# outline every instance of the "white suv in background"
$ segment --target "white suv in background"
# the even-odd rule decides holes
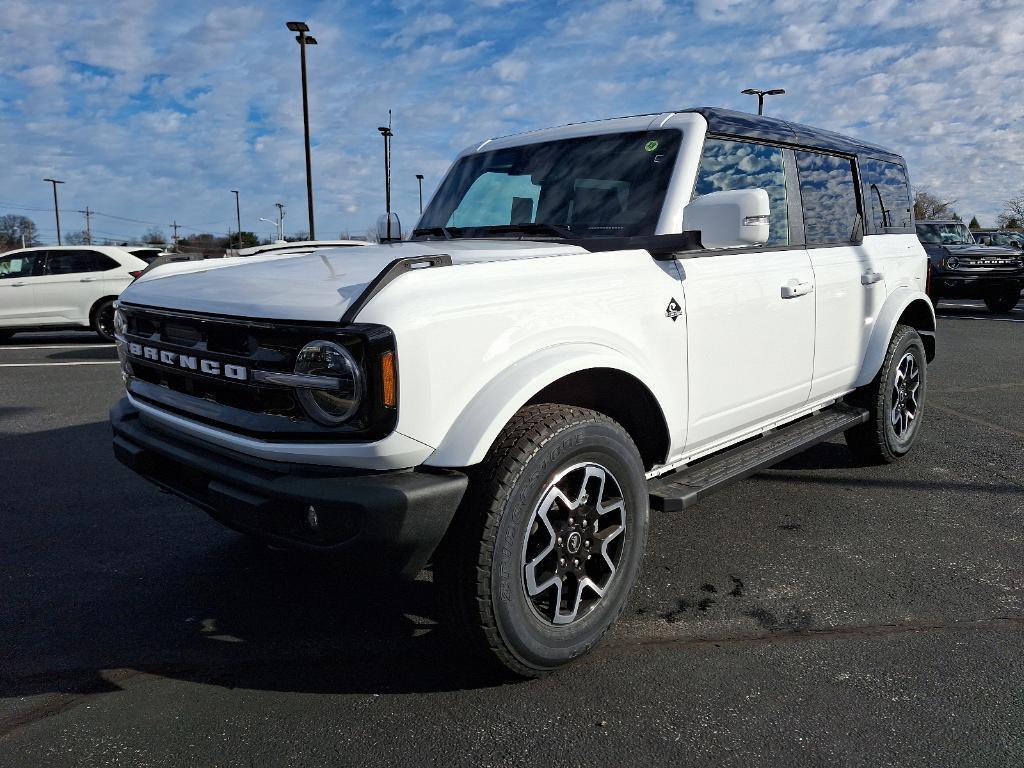
[[[106,340],[113,340],[113,326],[114,300],[147,266],[146,262],[121,248],[102,246],[28,247],[0,254],[0,341],[5,341],[17,331],[91,328]]]

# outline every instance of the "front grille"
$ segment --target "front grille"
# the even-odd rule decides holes
[[[134,397],[186,417],[252,436],[281,438],[334,439],[378,437],[390,431],[395,421],[394,409],[383,409],[374,402],[377,365],[367,365],[380,348],[393,349],[393,338],[387,329],[369,325],[329,326],[313,323],[265,321],[178,312],[120,303],[126,321],[125,342],[228,366],[237,366],[249,372],[244,380],[217,376],[156,360],[130,356],[131,374],[127,387]],[[297,354],[307,342],[325,338],[345,345],[368,374],[369,395],[357,415],[340,427],[323,427],[309,418],[290,387],[253,382],[252,371],[293,372]]]

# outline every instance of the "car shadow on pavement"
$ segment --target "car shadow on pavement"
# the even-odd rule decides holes
[[[2,455],[32,457],[31,472],[10,477],[0,500],[0,523],[6,531],[0,546],[5,578],[0,583],[0,637],[0,698],[56,693],[89,695],[119,688],[118,680],[133,672],[217,685],[278,691],[346,693],[423,692],[494,686],[508,681],[483,660],[478,661],[449,627],[427,573],[416,581],[394,584],[373,573],[347,574],[335,563],[291,551],[271,549],[222,527],[197,509],[137,478],[112,457],[109,427],[103,422],[28,434],[0,434]]]

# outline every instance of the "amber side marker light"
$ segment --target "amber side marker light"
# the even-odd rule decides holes
[[[380,359],[383,400],[383,404],[387,407],[396,407],[396,383],[394,357],[394,352],[389,351],[382,354]]]

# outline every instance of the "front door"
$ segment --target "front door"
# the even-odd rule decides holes
[[[37,265],[41,260],[43,251],[26,251],[0,255],[0,327],[15,327],[19,325],[29,325],[37,316],[33,284],[39,279],[34,276]]]
[[[708,447],[803,406],[808,399],[814,363],[815,285],[810,259],[797,234],[791,237],[784,149],[766,144],[715,138],[706,139],[695,185],[695,197],[730,189],[757,188],[767,191],[771,208],[770,237],[765,246],[694,253],[680,258],[688,331],[689,419],[687,451]]]

